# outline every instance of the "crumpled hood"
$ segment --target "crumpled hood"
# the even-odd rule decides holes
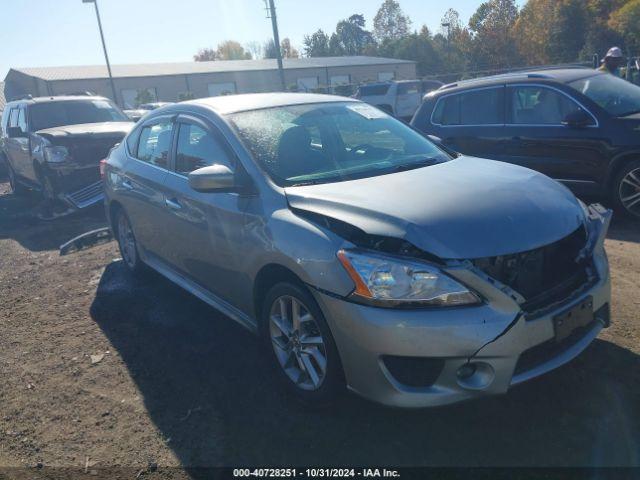
[[[93,137],[97,138],[104,137],[113,137],[118,136],[123,137],[136,125],[132,122],[122,122],[109,122],[74,125],[55,127],[38,131],[37,134],[47,137],[53,138],[84,137]]]
[[[316,213],[346,222],[370,234],[404,239],[426,252],[447,259],[470,259],[496,256],[528,251],[557,241],[573,232],[584,222],[585,216],[582,206],[569,190],[555,181],[537,172],[521,167],[500,162],[470,157],[461,157],[445,163],[404,172],[357,180],[320,185],[289,187],[285,189],[289,205],[293,208]]]

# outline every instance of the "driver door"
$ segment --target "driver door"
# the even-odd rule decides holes
[[[216,164],[224,164],[234,171],[239,167],[234,154],[220,132],[212,125],[196,117],[180,115],[177,121],[177,137],[174,153],[173,171],[166,177],[165,186],[167,191],[165,208],[168,213],[167,230],[169,234],[168,249],[169,261],[180,273],[236,307],[243,304],[242,293],[246,291],[242,286],[246,280],[238,267],[238,258],[245,221],[244,198],[236,192],[220,192],[204,193],[195,191],[189,186],[188,174],[197,169]]]

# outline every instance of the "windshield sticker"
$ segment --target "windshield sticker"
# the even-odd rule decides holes
[[[368,119],[375,119],[386,118],[387,114],[380,110],[370,105],[366,104],[361,104],[357,103],[359,104],[348,105],[347,109],[348,108],[354,112]]]

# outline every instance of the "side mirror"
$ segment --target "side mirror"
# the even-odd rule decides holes
[[[27,134],[19,127],[8,127],[7,130],[7,134],[9,138],[26,138]]]
[[[575,128],[583,128],[593,124],[593,121],[590,115],[588,115],[583,109],[578,109],[568,114],[562,122],[562,124],[568,127]]]
[[[214,165],[201,168],[191,172],[188,176],[188,182],[191,188],[196,191],[205,193],[233,189],[236,185],[235,174],[229,167],[219,164]]]

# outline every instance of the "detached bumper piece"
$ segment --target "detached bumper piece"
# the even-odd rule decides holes
[[[67,195],[64,197],[72,206],[78,209],[82,209],[103,201],[104,197],[103,185],[102,181],[99,181]]]

